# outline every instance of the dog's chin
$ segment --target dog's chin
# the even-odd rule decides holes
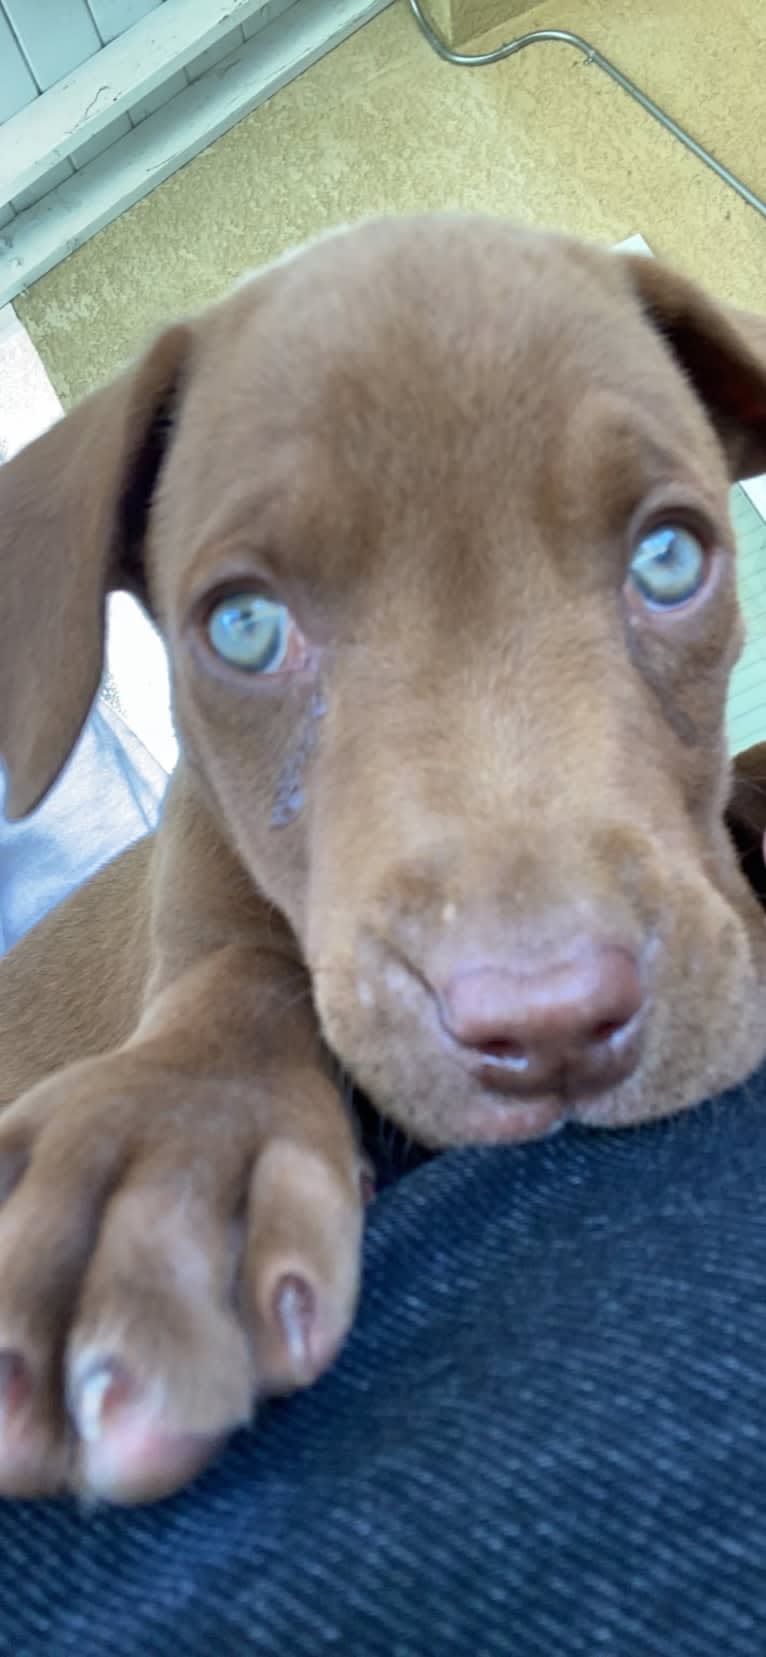
[[[372,1074],[365,1063],[349,1066],[363,1095],[377,1117],[387,1120],[407,1141],[431,1152],[459,1146],[521,1143],[551,1137],[572,1121],[597,1126],[622,1125],[635,1119],[635,1095],[627,1102],[624,1087],[577,1098],[555,1091],[532,1098],[515,1097],[476,1085],[471,1078],[438,1073],[434,1065],[427,1096],[413,1082],[412,1074],[395,1086],[389,1074],[384,1082],[379,1072]]]
[[[462,1114],[457,1130],[445,1143],[468,1143],[472,1144],[517,1143],[551,1136],[561,1130],[574,1114],[572,1105],[554,1095],[532,1101],[504,1102],[485,1096],[473,1101]]]
[[[553,1136],[570,1123],[592,1130],[619,1130],[638,1126],[691,1109],[706,1100],[746,1081],[766,1058],[766,1027],[736,1045],[736,1051],[727,1052],[679,1071],[657,1053],[620,1084],[594,1092],[550,1093],[527,1099],[478,1087],[468,1076],[457,1077],[433,1065],[427,1094],[415,1081],[411,1066],[396,1085],[391,1074],[372,1073],[366,1063],[347,1065],[378,1118],[384,1118],[411,1143],[431,1152],[464,1145],[519,1144]]]
[[[531,1099],[503,1097],[484,1089],[474,1090],[457,1098],[453,1092],[435,1093],[427,1104],[409,1103],[409,1109],[401,1109],[402,1094],[398,1094],[389,1105],[381,1103],[374,1107],[412,1141],[432,1151],[463,1145],[518,1144],[551,1137],[570,1124],[596,1128],[617,1128],[629,1126],[665,1112],[642,1107],[636,1089],[621,1087],[591,1095],[567,1096],[554,1092]],[[677,1110],[688,1102],[675,1099],[669,1109]]]

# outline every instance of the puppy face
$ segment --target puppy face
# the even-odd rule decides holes
[[[289,917],[311,971],[318,1014],[328,1043],[360,1086],[413,1137],[428,1144],[532,1137],[570,1118],[619,1125],[686,1106],[751,1071],[766,1049],[766,934],[762,913],[739,871],[723,817],[730,782],[723,723],[727,680],[741,644],[724,448],[740,438],[739,411],[698,393],[699,374],[662,335],[634,265],[489,221],[449,218],[368,226],[323,243],[256,279],[196,326],[150,518],[146,559],[151,600],[168,639],[182,743],[254,882]],[[530,1064],[553,1025],[556,1062]],[[585,1019],[594,1053],[576,1052]]]

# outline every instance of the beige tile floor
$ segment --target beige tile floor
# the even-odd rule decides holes
[[[657,254],[668,256],[721,294],[766,311],[766,225],[595,69],[562,45],[540,45],[493,69],[461,70],[441,63],[420,38],[404,0],[394,5],[34,286],[17,304],[64,405],[109,375],[159,321],[219,293],[241,270],[332,223],[368,212],[460,205],[490,209],[611,242],[641,230]],[[766,196],[766,6],[759,0],[547,0],[524,16],[523,26],[557,25],[584,34],[762,194]],[[484,39],[499,43],[501,30]]]

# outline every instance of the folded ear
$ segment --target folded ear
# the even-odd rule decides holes
[[[750,477],[766,469],[766,320],[711,300],[692,282],[645,255],[625,256],[631,279],[647,315],[669,345],[703,403],[717,429],[728,458],[732,481]]]
[[[166,331],[130,371],[91,397],[0,469],[0,750],[8,769],[7,812],[14,819],[29,813],[53,783],[75,743],[97,689],[101,675],[106,593],[121,586],[146,601],[143,565],[143,544],[154,490],[169,437],[181,371],[187,359],[192,335],[184,324]]]
[[[756,745],[736,756],[733,765],[732,791],[726,814],[727,823],[736,845],[742,868],[756,894],[766,906],[766,862],[764,858],[764,835],[766,831],[766,742]]]

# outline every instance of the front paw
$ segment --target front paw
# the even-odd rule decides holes
[[[316,1107],[308,1115],[314,1131],[301,1133],[302,1109],[274,1118],[241,1082],[217,1084],[138,1069],[134,1053],[79,1065],[29,1093],[0,1117],[0,1494],[40,1494],[66,1489],[120,1501],[149,1500],[166,1494],[192,1477],[236,1427],[249,1421],[259,1398],[309,1384],[331,1363],[352,1321],[357,1296],[363,1207],[358,1153],[337,1099],[321,1077],[315,1088],[328,1090],[326,1121],[318,1134]]]

